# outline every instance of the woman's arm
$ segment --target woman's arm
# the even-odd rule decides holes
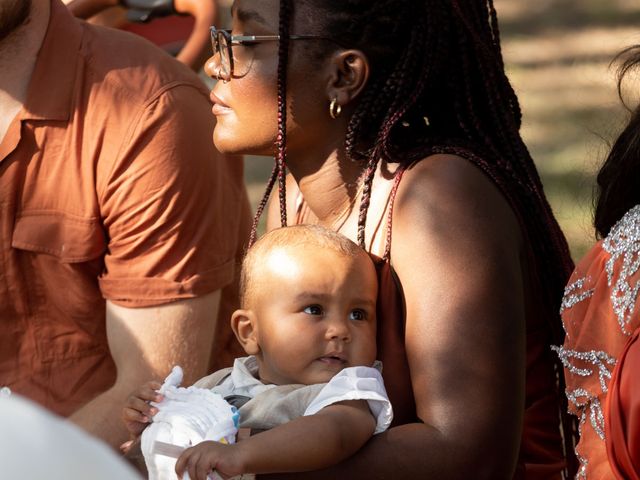
[[[300,417],[285,424],[258,434],[234,445],[225,445],[215,442],[204,442],[185,451],[176,463],[176,471],[180,476],[186,470],[192,479],[205,478],[211,470],[215,470],[225,478],[246,473],[297,472],[322,468],[332,465],[353,454],[370,438],[377,424],[369,409],[366,400],[342,402],[326,407],[313,415]]]
[[[392,261],[403,288],[406,302],[406,346],[418,416],[424,423],[399,426],[375,437],[355,455],[331,469],[295,478],[363,478],[512,479],[519,451],[524,407],[525,351],[525,313],[523,293],[523,272],[520,260],[520,230],[516,218],[505,200],[489,180],[469,162],[458,157],[438,155],[420,162],[405,174],[398,191],[393,222]],[[282,475],[264,478],[294,478]]]

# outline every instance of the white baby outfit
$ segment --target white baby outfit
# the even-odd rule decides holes
[[[376,361],[375,368],[362,366],[345,368],[337,374],[327,384],[301,385],[282,385],[264,384],[257,378],[258,366],[256,357],[250,356],[236,359],[232,368],[221,370],[201,379],[188,389],[178,390],[191,390],[193,402],[202,402],[203,396],[211,400],[211,394],[216,394],[237,406],[240,417],[239,427],[255,430],[267,430],[304,415],[312,415],[330,405],[349,400],[366,400],[376,420],[375,435],[388,428],[394,416],[379,370],[381,364]],[[190,435],[195,440],[193,432],[207,430],[219,432],[212,425],[206,425],[214,416],[205,414],[200,408],[190,409],[188,403],[184,403],[179,407],[190,420],[179,419],[172,414],[171,427],[154,428],[155,423],[162,418],[163,403],[161,403],[153,424],[144,431],[142,441],[142,450],[149,469],[149,480],[175,479],[174,466],[177,459],[153,453],[153,445],[156,440],[169,443],[176,442],[170,438],[183,439]],[[223,416],[232,411],[230,407],[222,407]],[[194,429],[193,425],[200,423],[200,427]],[[186,428],[187,434],[179,432]],[[160,439],[157,432],[163,432]],[[172,429],[178,430],[169,434]]]

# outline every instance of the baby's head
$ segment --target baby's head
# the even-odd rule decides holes
[[[285,384],[310,384],[326,382],[343,368],[362,365],[371,366],[376,357],[376,313],[377,279],[373,263],[369,256],[353,242],[340,234],[319,226],[302,225],[275,229],[262,237],[248,252],[243,263],[241,281],[241,308],[232,315],[232,328],[246,352],[257,357],[260,378],[264,383]]]

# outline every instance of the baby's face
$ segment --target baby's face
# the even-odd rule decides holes
[[[351,258],[327,248],[321,249],[297,246],[275,249],[268,253],[254,279],[254,309],[257,319],[257,337],[260,350],[258,357],[261,380],[266,383],[283,384],[307,384],[324,383],[344,368],[352,366],[371,366],[376,357],[376,313],[377,279],[372,261],[364,254]]]

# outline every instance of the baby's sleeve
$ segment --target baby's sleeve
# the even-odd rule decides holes
[[[374,434],[381,433],[388,428],[393,418],[393,410],[385,389],[381,374],[375,368],[359,366],[343,369],[329,381],[309,405],[304,413],[305,416],[314,414],[332,404],[350,400],[366,400],[372,413],[377,422]]]

